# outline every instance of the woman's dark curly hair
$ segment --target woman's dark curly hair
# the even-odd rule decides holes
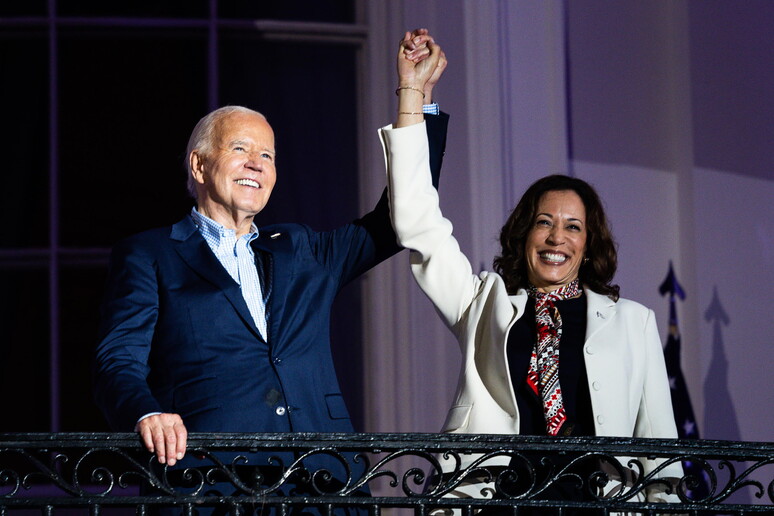
[[[615,301],[619,299],[619,286],[611,284],[617,267],[617,255],[616,248],[600,198],[594,189],[583,180],[563,175],[551,175],[540,179],[529,187],[507,220],[501,231],[500,240],[503,252],[494,259],[494,270],[503,277],[508,292],[513,295],[517,290],[528,286],[527,265],[525,257],[525,247],[527,235],[533,226],[539,202],[545,193],[551,191],[572,191],[578,194],[585,206],[587,235],[585,258],[579,270],[579,279],[583,285],[595,292],[609,297]]]

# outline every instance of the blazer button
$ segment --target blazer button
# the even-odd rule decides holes
[[[286,412],[286,408],[283,406],[278,406],[275,411],[275,413],[279,416],[284,416]]]
[[[596,391],[599,391],[601,387],[601,386],[600,382],[596,381],[595,380],[592,384],[592,388]]]
[[[279,365],[282,361],[283,360],[279,357],[275,357],[273,360],[273,363],[277,365]]]
[[[598,415],[596,419],[597,419],[597,422],[601,425],[602,423],[603,425],[605,420],[604,416],[600,415]]]
[[[593,349],[595,348],[589,347],[585,349],[586,353],[590,355],[594,354],[595,350]]]

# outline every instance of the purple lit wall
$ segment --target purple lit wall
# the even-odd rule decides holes
[[[702,437],[720,439],[773,440],[774,412],[759,409],[767,403],[762,393],[774,390],[769,371],[773,303],[761,287],[774,281],[774,206],[774,101],[774,41],[771,30],[774,19],[774,4],[765,0],[745,2],[699,1],[682,3],[581,1],[569,2],[573,151],[576,169],[597,180],[612,211],[611,217],[620,243],[624,294],[632,287],[647,305],[665,307],[654,287],[666,272],[666,259],[676,260],[681,280],[688,289],[688,298],[682,303],[683,361],[699,414]]]

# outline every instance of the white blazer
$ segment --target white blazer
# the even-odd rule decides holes
[[[503,278],[492,271],[474,275],[471,266],[452,234],[452,223],[441,214],[436,188],[432,187],[424,123],[397,129],[388,126],[380,130],[386,160],[392,221],[400,244],[409,249],[411,268],[416,280],[458,340],[463,355],[461,379],[442,431],[457,433],[519,434],[520,420],[506,355],[507,334],[514,323],[523,315],[528,295],[522,288],[516,295],[508,295]],[[677,438],[663,351],[653,311],[633,301],[620,298],[617,302],[584,288],[587,299],[587,329],[583,351],[587,372],[596,436]],[[677,501],[676,497],[663,495],[660,491],[647,494],[652,501]],[[661,476],[682,477],[682,468],[676,465],[663,471]],[[661,461],[643,460],[647,472],[652,471]]]

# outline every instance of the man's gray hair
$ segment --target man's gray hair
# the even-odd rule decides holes
[[[190,162],[190,155],[195,149],[205,156],[210,155],[213,150],[215,133],[215,128],[220,120],[234,113],[241,113],[257,115],[265,119],[264,115],[247,107],[232,105],[234,106],[224,106],[213,111],[201,118],[194,128],[188,142],[185,157],[185,166],[187,173],[187,187],[190,195],[197,200],[196,183],[193,178]]]

